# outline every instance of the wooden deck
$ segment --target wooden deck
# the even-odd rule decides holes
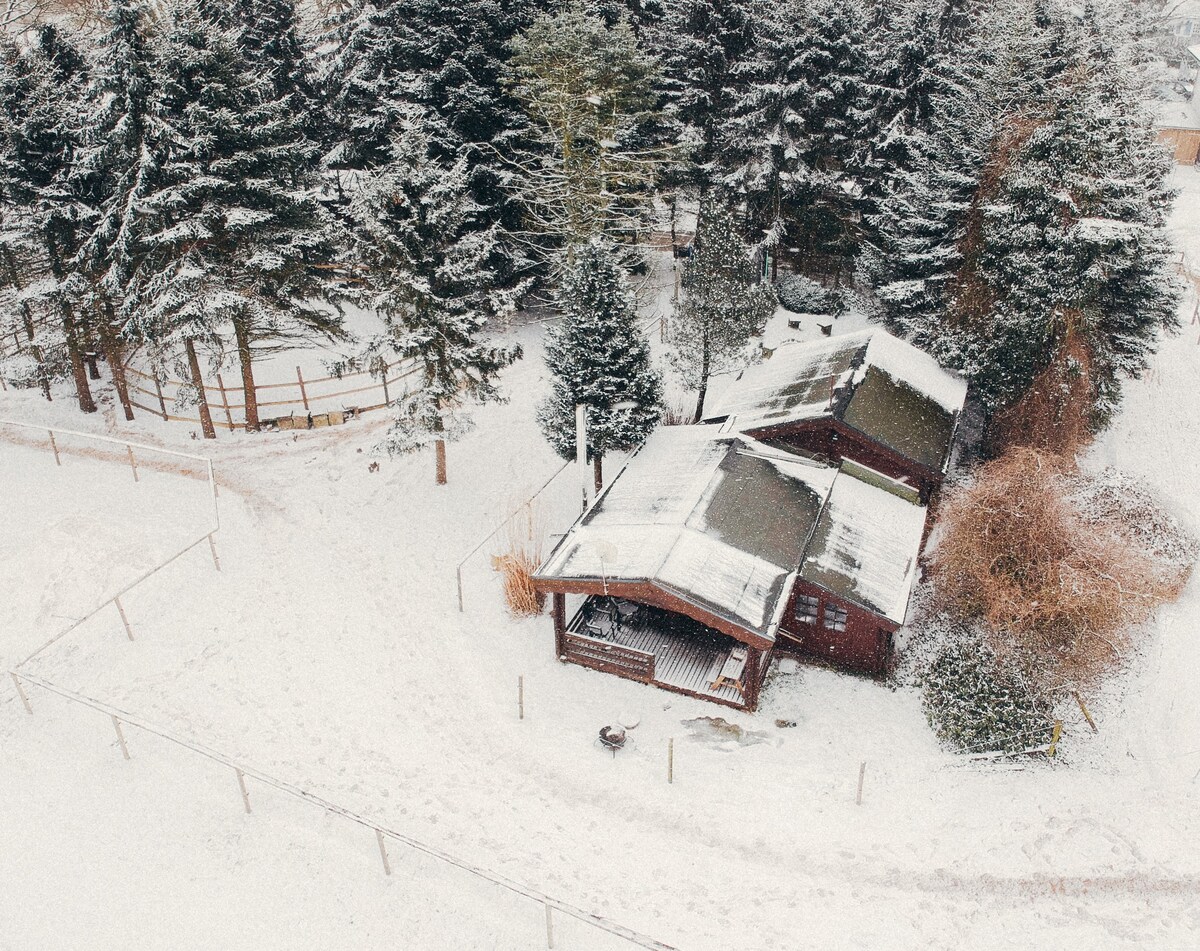
[[[643,605],[632,618],[611,623],[596,612],[596,598],[588,598],[567,626],[566,659],[579,664],[668,689],[741,708],[745,708],[745,700],[736,687],[726,684],[713,691],[711,686],[738,642],[684,616]],[[589,620],[597,620],[602,632],[587,629]]]

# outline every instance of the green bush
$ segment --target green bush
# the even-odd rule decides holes
[[[1017,752],[1049,743],[1052,726],[1045,705],[1019,671],[999,658],[986,644],[977,631],[957,627],[942,637],[928,652],[918,676],[924,710],[930,725],[942,742],[958,752]]]
[[[800,314],[838,315],[845,309],[845,304],[840,294],[824,287],[816,281],[801,275],[787,275],[777,283],[776,292],[780,303],[789,311]]]

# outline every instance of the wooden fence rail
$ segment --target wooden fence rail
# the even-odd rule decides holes
[[[296,366],[296,380],[292,382],[255,384],[255,395],[269,391],[273,398],[258,400],[258,409],[271,411],[262,414],[264,422],[277,417],[325,411],[345,411],[351,409],[359,413],[377,410],[411,391],[411,385],[420,368],[413,360],[390,363],[383,373],[357,372],[338,377],[331,376],[305,378],[300,367]],[[187,382],[165,378],[159,378],[127,365],[125,369],[132,406],[165,420],[200,424],[199,417],[172,412],[181,390],[191,386]],[[226,386],[220,373],[215,384],[205,381],[203,386],[206,398],[213,411],[213,425],[231,431],[245,426],[243,388]],[[352,384],[346,389],[325,389],[330,384]]]

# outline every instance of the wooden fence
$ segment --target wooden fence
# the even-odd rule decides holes
[[[296,367],[296,382],[256,384],[255,389],[261,422],[298,415],[352,411],[360,413],[378,409],[411,392],[413,379],[420,369],[415,361],[407,360],[390,363],[383,372],[362,371],[337,377],[305,378],[300,367]],[[166,420],[200,424],[199,416],[179,415],[175,407],[180,391],[191,386],[185,382],[151,375],[127,365],[125,369],[132,405]],[[218,372],[215,385],[209,380],[203,384],[214,425],[232,431],[245,426],[245,406],[243,388],[236,384],[228,386]]]

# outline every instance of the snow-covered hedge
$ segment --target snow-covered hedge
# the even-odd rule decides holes
[[[1015,666],[1000,659],[991,649],[980,632],[969,627],[955,626],[939,633],[926,648],[915,672],[922,694],[923,709],[930,724],[940,740],[956,751],[967,753],[1005,752],[1013,753],[1046,745],[1051,737],[1051,716],[1034,690]]]
[[[776,289],[778,300],[787,310],[800,314],[804,313],[836,315],[844,311],[845,305],[841,295],[824,287],[816,281],[801,275],[787,275],[777,282]]]

